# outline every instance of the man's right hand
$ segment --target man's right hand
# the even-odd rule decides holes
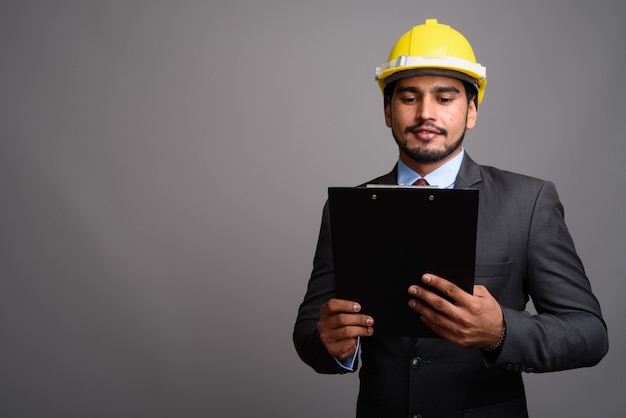
[[[358,303],[351,301],[333,298],[324,304],[320,310],[320,319],[317,325],[317,329],[323,344],[331,355],[340,360],[344,360],[354,355],[357,348],[358,337],[365,337],[373,335],[373,318],[367,315],[360,314],[361,307]]]

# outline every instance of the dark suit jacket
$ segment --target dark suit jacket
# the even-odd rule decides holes
[[[511,418],[527,416],[521,372],[547,372],[595,365],[608,351],[606,325],[564,221],[563,210],[553,183],[480,165],[465,155],[454,187],[479,189],[479,214],[477,235],[476,284],[485,285],[502,306],[507,330],[506,339],[501,351],[494,353],[457,347],[442,339],[373,336],[361,340],[360,390],[357,405],[357,417],[504,417]],[[328,204],[324,209],[318,244],[307,292],[299,310],[293,336],[296,348],[302,360],[321,373],[345,373],[322,345],[316,330],[320,306],[335,295]],[[369,183],[397,184],[397,171],[395,167],[391,172]],[[538,314],[534,315],[525,310],[530,296]]]

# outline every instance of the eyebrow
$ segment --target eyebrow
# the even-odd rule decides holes
[[[431,92],[436,93],[444,93],[451,92],[455,93],[460,94],[460,90],[454,86],[434,86],[431,90]],[[406,92],[413,93],[420,93],[422,89],[412,86],[408,86],[406,87],[399,87],[396,93],[402,93]]]

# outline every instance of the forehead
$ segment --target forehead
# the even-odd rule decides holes
[[[401,79],[396,82],[395,90],[409,88],[414,88],[423,91],[429,91],[435,88],[444,87],[455,87],[460,92],[464,92],[464,85],[460,80],[453,78],[442,76],[426,75],[417,76]]]

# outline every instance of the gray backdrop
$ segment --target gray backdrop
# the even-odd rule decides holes
[[[623,407],[626,339],[623,330],[626,263],[623,166],[626,149],[623,124],[625,112],[624,51],[626,3],[620,0],[503,2],[499,0],[455,1],[362,0],[58,1],[4,0],[0,1],[0,243],[0,417],[238,417],[245,416],[352,417],[358,383],[356,376],[319,376],[299,361],[291,343],[292,325],[308,279],[327,186],[355,185],[389,170],[396,160],[396,149],[384,122],[380,92],[374,82],[374,67],[384,62],[393,43],[405,30],[431,16],[457,27],[470,39],[490,78],[477,127],[466,137],[466,149],[477,161],[555,181],[566,208],[566,218],[608,322],[612,349],[598,367],[525,377],[533,417],[612,417]]]

